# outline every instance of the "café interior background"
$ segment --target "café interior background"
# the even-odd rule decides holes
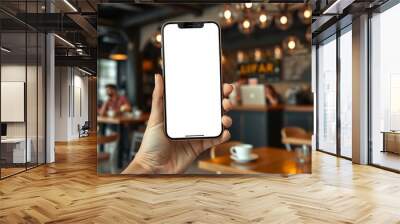
[[[132,111],[119,114],[109,113],[98,115],[98,137],[105,140],[98,142],[98,174],[119,173],[131,161],[138,149],[146,124],[151,107],[151,96],[154,86],[154,74],[161,74],[160,27],[167,20],[215,20],[221,25],[222,50],[222,69],[223,81],[235,84],[235,90],[230,99],[235,106],[229,114],[233,119],[233,125],[230,129],[232,136],[231,141],[252,144],[255,150],[260,147],[273,147],[277,153],[291,153],[281,155],[281,162],[274,167],[256,167],[263,173],[311,173],[310,147],[303,145],[289,149],[282,141],[283,128],[293,127],[298,128],[308,134],[313,132],[313,99],[311,91],[311,9],[309,5],[301,4],[280,4],[239,3],[235,4],[183,4],[179,5],[147,4],[98,4],[98,95],[97,104],[99,110],[107,100],[106,86],[112,84],[116,86],[119,96],[123,96],[132,107]],[[277,92],[278,104],[256,105],[244,101],[239,89],[245,85],[270,85]],[[206,174],[219,173],[200,166],[201,162],[212,160],[213,154],[208,149],[192,165],[186,173]],[[245,169],[249,166],[262,166],[263,159],[268,160],[274,155],[275,151],[269,151],[258,159],[260,164],[237,164]]]

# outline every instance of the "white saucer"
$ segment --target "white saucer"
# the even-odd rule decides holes
[[[243,159],[238,159],[236,156],[232,155],[229,157],[236,162],[241,163],[246,163],[252,161],[253,161],[259,158],[260,157],[256,154],[252,153],[249,158]]]

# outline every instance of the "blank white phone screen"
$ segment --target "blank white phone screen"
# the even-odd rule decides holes
[[[221,88],[220,55],[219,27],[214,23],[204,23],[202,28],[181,28],[176,24],[168,24],[164,26],[163,31],[164,70],[165,88],[165,102],[166,134],[171,138],[191,138],[216,137],[220,135],[222,131],[221,118]]]

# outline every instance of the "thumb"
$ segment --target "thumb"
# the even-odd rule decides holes
[[[163,122],[164,117],[163,113],[164,107],[163,97],[164,93],[164,85],[162,76],[160,74],[156,74],[155,77],[155,85],[152,96],[152,103],[151,112],[148,124],[151,127],[158,124]]]

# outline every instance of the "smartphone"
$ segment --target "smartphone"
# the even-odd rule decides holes
[[[162,27],[162,48],[164,87],[164,112],[165,132],[168,137],[173,140],[187,139],[214,138],[218,137],[222,134],[223,128],[221,120],[222,114],[222,89],[221,66],[220,26],[215,22],[210,21],[203,21],[199,22],[171,22],[165,23]]]

